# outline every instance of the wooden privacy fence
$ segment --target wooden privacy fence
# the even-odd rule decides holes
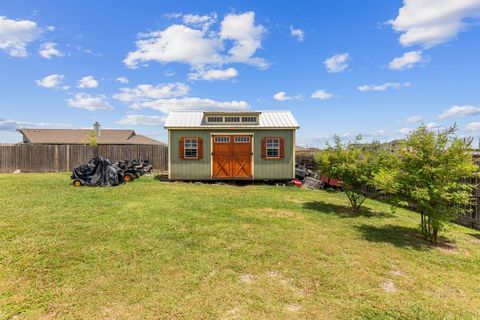
[[[86,163],[92,158],[96,156],[102,156],[109,159],[113,162],[126,159],[133,160],[133,159],[150,160],[155,171],[163,171],[168,170],[168,147],[165,145],[101,145],[97,146],[75,145],[26,145],[0,146],[0,173],[10,173],[16,170],[20,170],[23,172],[60,172],[69,171],[78,166]]]

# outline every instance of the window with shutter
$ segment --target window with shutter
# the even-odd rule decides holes
[[[203,139],[198,137],[182,137],[179,142],[179,158],[185,160],[198,160],[203,158]]]
[[[262,158],[265,159],[272,160],[276,160],[283,159],[285,155],[285,142],[284,138],[278,137],[266,137],[268,138],[263,138],[261,142],[262,146]]]

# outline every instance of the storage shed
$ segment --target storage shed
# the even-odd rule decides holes
[[[169,115],[165,125],[168,130],[169,158],[169,179],[176,180],[284,180],[295,178],[295,135],[299,125],[290,111],[221,112],[209,111],[173,111]]]

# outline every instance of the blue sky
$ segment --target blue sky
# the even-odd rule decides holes
[[[480,133],[480,0],[324,1],[41,1],[1,0],[0,5],[0,143],[17,142],[21,136],[14,130],[21,127],[58,128],[89,128],[95,120],[105,128],[130,128],[163,141],[167,138],[162,124],[169,111],[179,109],[263,110],[268,109],[291,110],[301,125],[297,138],[300,145],[321,146],[336,133],[349,140],[361,132],[367,140],[376,139],[386,141],[399,137],[423,123],[434,130],[457,122],[460,135],[479,137]]]

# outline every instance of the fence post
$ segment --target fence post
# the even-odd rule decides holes
[[[66,157],[67,167],[67,171],[70,171],[70,145],[66,145]]]
[[[59,172],[59,165],[58,150],[59,152],[58,147],[60,146],[56,145],[55,146],[54,154],[55,168],[55,172]]]

